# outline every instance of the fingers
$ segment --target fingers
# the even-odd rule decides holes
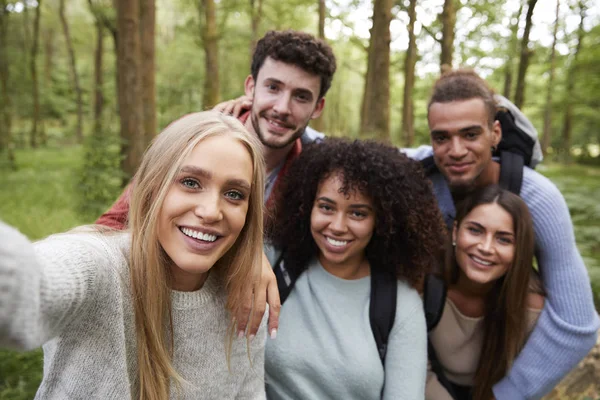
[[[277,334],[281,304],[278,289],[277,283],[276,279],[270,282],[267,288],[267,299],[269,306],[268,335],[270,335],[271,339],[275,339]]]
[[[250,316],[247,332],[249,339],[254,338],[259,328],[266,309],[266,296],[267,298],[266,286],[263,286],[261,281],[256,287],[254,294],[254,309]]]
[[[235,318],[237,325],[237,337],[240,338],[244,336],[246,331],[247,326],[249,317],[251,313],[252,307],[253,285],[248,285],[246,289],[243,294],[243,302],[237,311]]]
[[[236,100],[230,100],[228,101],[222,102],[213,107],[212,111],[215,111],[226,114],[231,114],[232,111],[235,106],[236,102]]]

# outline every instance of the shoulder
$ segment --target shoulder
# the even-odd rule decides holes
[[[399,150],[406,155],[411,158],[418,161],[422,160],[433,155],[433,151],[432,146],[428,145],[423,145],[416,148],[400,148]]]
[[[405,282],[398,280],[398,286],[396,306],[396,323],[413,317],[416,315],[424,315],[423,309],[423,305],[421,297],[416,289]]]
[[[304,132],[301,137],[302,144],[306,144],[321,140],[325,138],[325,135],[321,132],[317,131],[314,129],[310,127],[306,127],[305,131]]]
[[[527,307],[528,310],[536,311],[540,311],[543,309],[545,302],[545,298],[543,295],[536,293],[529,293],[526,299]]]

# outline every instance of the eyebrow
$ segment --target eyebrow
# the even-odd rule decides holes
[[[472,125],[459,129],[458,132],[463,133],[470,131],[476,130],[479,131],[483,130],[483,127],[480,125]],[[432,130],[429,135],[448,134],[449,130]]]
[[[192,165],[188,165],[181,168],[180,173],[188,173],[208,179],[212,179],[214,174],[204,169]],[[246,180],[242,179],[237,179],[233,178],[226,181],[227,184],[233,186],[237,186],[243,189],[247,190],[251,190],[251,185]]]
[[[351,204],[350,207],[353,208],[362,208],[370,210],[372,210],[372,207],[367,204],[358,203],[356,204]],[[325,196],[320,196],[322,197],[317,198],[317,201],[322,201],[327,202],[332,204],[336,204],[336,202],[331,199],[330,199]]]
[[[468,221],[466,222],[481,228],[479,229],[487,230],[484,226],[479,223],[475,221]],[[510,236],[514,236],[515,235],[511,232],[505,231],[497,231],[498,234]]]

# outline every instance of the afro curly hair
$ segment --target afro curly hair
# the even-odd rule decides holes
[[[266,226],[267,241],[277,248],[284,249],[285,268],[297,276],[306,269],[311,258],[319,253],[310,229],[312,210],[319,184],[335,173],[342,182],[341,192],[346,195],[356,190],[371,199],[375,214],[375,226],[372,238],[366,248],[366,256],[372,268],[386,269],[402,280],[417,286],[426,273],[439,268],[443,259],[447,231],[430,185],[419,163],[410,159],[395,148],[377,142],[329,138],[321,142],[308,145],[289,169],[276,196],[275,207]]]

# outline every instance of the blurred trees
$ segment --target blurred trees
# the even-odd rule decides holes
[[[80,130],[85,138],[97,132],[103,140],[123,146],[122,156],[117,156],[128,176],[132,174],[144,148],[154,135],[173,119],[192,111],[209,108],[217,101],[242,95],[243,82],[250,69],[250,47],[269,29],[300,29],[328,39],[337,56],[338,70],[326,100],[325,114],[311,124],[330,135],[372,136],[401,145],[415,145],[429,142],[425,108],[430,89],[443,63],[476,68],[497,91],[522,104],[523,109],[541,133],[543,129],[549,158],[562,151],[590,153],[588,144],[598,144],[600,78],[596,67],[600,58],[600,12],[592,6],[592,0],[562,0],[557,24],[555,1],[534,7],[534,0],[474,0],[467,3],[454,0],[291,0],[285,3],[268,0],[137,0],[122,2],[111,0],[60,0],[28,1],[0,0],[0,154],[3,166],[10,158],[10,148],[42,144],[46,133],[50,144],[78,141]],[[120,30],[116,11],[128,11],[136,28],[128,23]],[[368,19],[374,8],[373,21]]]

